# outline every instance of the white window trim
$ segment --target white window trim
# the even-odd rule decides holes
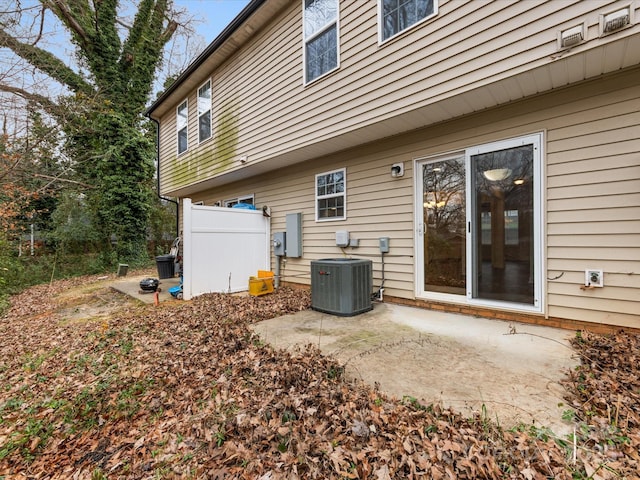
[[[378,0],[378,44],[382,45],[398,37],[415,28],[419,25],[437,16],[438,12],[438,0],[433,0],[434,4],[432,14],[428,15],[424,18],[404,29],[398,32],[386,39],[383,38],[383,17],[382,0]]]
[[[308,38],[305,38],[305,0],[302,0],[302,13],[303,17],[302,34],[303,69],[302,67],[303,86],[306,86],[314,83],[320,79],[325,77],[340,68],[340,1],[336,0],[337,8],[335,22],[329,22]],[[318,76],[311,80],[307,81],[306,45],[308,41],[311,41],[323,33],[334,24],[336,25],[336,67]]]
[[[188,126],[189,122],[189,104],[188,99],[183,100],[185,101],[180,102],[176,108],[176,150],[178,155],[182,155],[189,150],[189,130]],[[180,151],[179,132],[183,129],[179,127],[178,122],[179,114],[179,110],[184,104],[186,108],[186,125],[182,128],[186,129],[186,133],[187,145],[184,151]]]
[[[324,172],[315,175],[314,186],[315,210],[315,222],[322,222],[343,221],[347,219],[347,179],[346,168],[342,168]],[[344,191],[340,194],[333,194],[321,196],[318,196],[318,179],[319,177],[338,172],[342,172],[343,174]],[[340,197],[340,196],[344,197],[344,215],[341,217],[319,218],[318,201],[323,199]]]
[[[200,137],[200,117],[206,113],[207,111],[212,112],[212,85],[210,78],[197,88],[196,96],[198,123],[198,143],[205,142],[213,137],[212,118],[211,113],[210,114],[210,124],[209,137],[202,139]],[[200,89],[206,85],[209,82],[209,108],[203,112],[199,112],[200,106],[200,98],[199,93]]]
[[[245,200],[251,200],[251,204],[255,206],[255,197],[254,193],[249,195],[244,195],[233,198],[223,200],[222,205],[222,206],[226,207],[230,207],[230,205],[228,204],[246,203]]]

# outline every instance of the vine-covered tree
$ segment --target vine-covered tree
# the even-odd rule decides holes
[[[154,148],[153,137],[142,114],[148,101],[165,46],[174,34],[179,24],[172,9],[172,0],[140,0],[136,6],[121,6],[118,0],[40,0],[32,9],[38,7],[38,14],[34,15],[28,36],[24,35],[24,22],[19,21],[23,6],[18,3],[14,12],[0,12],[0,46],[11,50],[14,55],[30,65],[35,74],[55,82],[63,87],[62,95],[49,95],[17,85],[9,76],[0,77],[0,91],[21,97],[33,108],[39,108],[58,123],[63,133],[65,154],[72,159],[77,181],[90,186],[84,193],[92,216],[93,228],[97,229],[104,253],[112,261],[114,250],[118,260],[135,264],[146,258],[146,241],[153,171]],[[39,46],[40,38],[56,24],[63,25],[73,45],[76,60],[70,61],[62,55],[52,53],[56,48]],[[126,7],[134,10],[130,24],[123,20]]]

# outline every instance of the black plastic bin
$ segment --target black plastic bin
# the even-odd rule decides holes
[[[156,257],[156,262],[159,280],[160,279],[172,278],[174,275],[174,267],[175,255],[162,255]]]

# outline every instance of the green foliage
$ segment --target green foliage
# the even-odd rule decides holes
[[[11,250],[8,243],[2,234],[0,234],[0,315],[9,307],[9,299],[12,276],[20,273],[20,265],[16,258],[11,254]]]
[[[51,218],[51,229],[47,237],[56,245],[56,253],[60,255],[85,253],[98,251],[99,239],[96,230],[92,224],[91,217],[83,195],[70,191],[62,194],[57,207]]]

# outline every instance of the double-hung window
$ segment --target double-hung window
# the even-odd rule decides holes
[[[316,221],[341,220],[346,219],[346,173],[345,169],[341,169],[316,175]]]
[[[188,147],[188,101],[186,100],[177,107],[176,116],[177,133],[178,155],[186,151]]]
[[[437,14],[437,0],[379,0],[380,9],[381,27],[380,38],[382,42],[408,29],[418,23]]]
[[[198,111],[198,121],[199,143],[211,137],[211,82],[209,80],[198,89],[197,105]]]
[[[303,0],[304,10],[304,47],[305,69],[305,82],[307,83],[337,68],[338,64],[338,0]]]

